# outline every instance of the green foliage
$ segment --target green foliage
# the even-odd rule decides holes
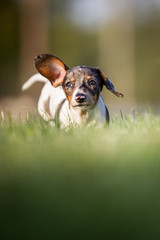
[[[148,99],[148,100],[153,102],[154,103],[159,102],[159,92],[160,82],[159,84],[160,73],[159,68],[160,70],[160,59],[159,55],[160,49],[160,30],[159,32],[160,26],[160,19],[159,14],[155,13],[155,16],[150,17],[149,20],[142,24],[139,23],[137,19],[135,29],[135,61],[136,93],[136,97],[138,101],[143,101],[144,99]]]
[[[49,43],[50,48],[50,52],[64,60],[64,61],[69,67],[73,67],[77,65],[96,66],[98,66],[98,52],[97,45],[98,37],[97,33],[89,33],[80,29],[75,27],[74,25],[67,23],[65,19],[63,17],[57,21],[52,20],[51,22],[50,29],[50,45]]]
[[[18,92],[17,87],[18,89],[18,75],[19,65],[18,67],[19,59],[19,51],[20,47],[19,46],[20,42],[19,35],[20,35],[19,28],[19,14],[18,1],[8,0],[4,1],[1,1],[0,14],[1,29],[0,46],[0,50],[1,54],[0,63],[1,68],[0,75],[0,80],[1,86],[0,91],[0,95],[4,95],[11,94],[13,95]]]
[[[0,124],[0,191],[1,233],[2,239],[108,239],[159,239],[160,235],[159,226],[159,219],[160,211],[159,207],[160,197],[160,191],[159,187],[160,177],[160,117],[149,114],[140,116],[136,114],[132,116],[127,116],[122,118],[114,117],[111,121],[110,125],[103,128],[72,128],[66,131],[51,127],[49,123],[40,120],[35,116],[28,115],[25,122],[21,119],[16,122],[9,116],[8,122],[1,119]]]

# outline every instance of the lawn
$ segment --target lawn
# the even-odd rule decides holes
[[[0,120],[0,199],[1,239],[20,239],[24,240],[37,239],[140,239],[160,239],[160,117],[147,112],[147,114],[121,117],[117,116],[111,119],[110,125],[103,128],[72,128],[66,131],[51,127],[48,123],[40,120],[35,116],[28,116],[25,121],[20,120],[14,121],[9,117],[9,121]]]

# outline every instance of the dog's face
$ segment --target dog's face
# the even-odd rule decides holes
[[[99,70],[95,68],[88,67],[82,66],[79,66],[72,68],[67,71],[64,79],[62,84],[66,97],[70,103],[73,108],[79,108],[84,109],[93,108],[97,102],[98,98],[103,86],[103,81],[99,73]]]
[[[94,68],[83,66],[78,66],[73,68],[69,68],[64,64],[62,60],[52,55],[48,54],[43,54],[38,56],[34,59],[35,65],[38,71],[45,77],[49,80],[54,87],[62,86],[66,96],[72,107],[78,109],[86,109],[93,108],[97,102],[100,92],[105,84],[106,88],[119,97],[123,97],[123,94],[116,92],[113,85],[109,79],[101,72],[99,68]]]

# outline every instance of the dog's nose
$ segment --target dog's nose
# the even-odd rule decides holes
[[[86,96],[85,95],[81,93],[77,93],[75,97],[76,102],[81,103],[82,103],[86,100]]]

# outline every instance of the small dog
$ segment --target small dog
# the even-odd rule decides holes
[[[41,54],[34,58],[34,62],[35,66],[39,73],[34,75],[23,85],[22,90],[26,90],[34,83],[38,81],[45,83],[40,96],[38,104],[38,111],[41,116],[46,120],[53,120],[54,123],[59,123],[60,127],[64,128],[68,127],[71,123],[75,125],[79,125],[83,123],[86,123],[90,125],[95,124],[99,124],[103,125],[107,122],[109,122],[109,113],[100,93],[102,91],[103,85],[110,91],[122,99],[123,94],[115,91],[114,87],[111,81],[103,74],[99,68],[88,67],[84,66],[77,66],[72,68],[68,68],[62,60],[55,56],[48,54]]]

